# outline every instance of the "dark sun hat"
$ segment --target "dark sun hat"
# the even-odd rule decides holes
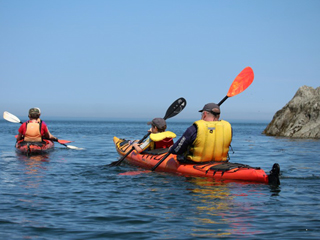
[[[149,125],[151,125],[152,123],[152,125],[157,127],[157,128],[161,130],[166,128],[166,121],[162,118],[154,118],[152,121],[147,123]]]
[[[29,110],[29,115],[32,114],[39,114],[40,116],[41,112],[39,108],[32,108],[30,109]]]
[[[214,103],[209,103],[205,105],[204,106],[202,110],[199,110],[199,112],[201,112],[206,111],[211,113],[215,115],[221,114],[220,113],[220,109],[219,105],[218,105]]]

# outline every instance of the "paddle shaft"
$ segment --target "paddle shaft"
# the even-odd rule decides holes
[[[150,170],[153,171],[170,155],[170,152],[168,152],[155,166]]]
[[[226,101],[226,100],[230,97],[226,96],[218,103],[219,106]]]

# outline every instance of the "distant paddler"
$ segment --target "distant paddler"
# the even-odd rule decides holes
[[[24,141],[33,142],[42,142],[43,139],[48,139],[54,141],[58,141],[58,139],[51,134],[48,128],[46,123],[40,119],[41,114],[41,110],[38,108],[30,108],[28,114],[29,120],[23,123],[18,130],[17,142],[23,139]]]

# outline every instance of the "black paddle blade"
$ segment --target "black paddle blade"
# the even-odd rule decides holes
[[[164,118],[165,120],[169,118],[171,118],[175,116],[181,112],[186,106],[187,103],[185,99],[184,98],[180,98],[171,104],[166,113]]]

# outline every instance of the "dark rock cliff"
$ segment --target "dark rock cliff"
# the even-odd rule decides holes
[[[263,132],[265,134],[271,136],[276,136],[296,138],[320,138],[320,87],[315,89],[311,87],[305,86],[301,86],[298,90],[292,99],[280,110],[275,114],[272,120]]]

